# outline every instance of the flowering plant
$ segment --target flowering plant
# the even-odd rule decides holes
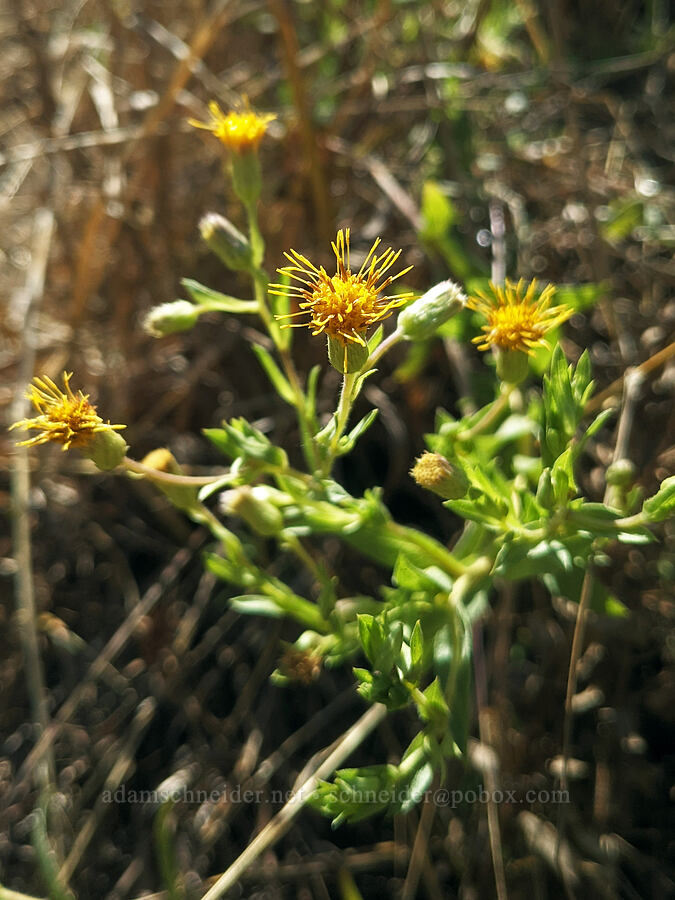
[[[281,654],[275,680],[311,683],[322,668],[353,663],[358,692],[374,711],[367,722],[370,729],[389,712],[409,707],[418,715],[419,729],[398,763],[343,769],[320,767],[302,803],[309,802],[337,824],[382,812],[404,812],[416,803],[434,779],[444,780],[449,761],[466,756],[470,725],[473,636],[476,622],[486,613],[494,580],[539,579],[553,594],[602,611],[609,601],[593,571],[609,541],[644,542],[654,540],[649,527],[671,515],[675,506],[675,478],[666,479],[656,495],[642,503],[631,472],[618,458],[608,476],[608,503],[591,502],[580,494],[576,472],[586,444],[614,413],[607,409],[585,422],[593,385],[587,352],[572,365],[555,345],[541,391],[522,392],[531,354],[571,313],[565,306],[551,306],[555,287],[507,283],[468,298],[457,284],[443,281],[416,299],[410,291],[388,292],[410,267],[391,273],[402,252],[372,246],[358,268],[353,267],[350,229],[336,232],[334,275],[293,249],[278,272],[282,280],[270,286],[263,262],[265,249],[256,214],[261,182],[257,150],[270,118],[251,112],[226,115],[213,104],[211,123],[196,123],[212,132],[230,151],[232,184],[247,214],[248,236],[218,214],[208,213],[200,228],[206,243],[230,268],[250,274],[253,297],[245,299],[225,295],[191,280],[183,282],[190,299],[162,305],[150,312],[146,327],[156,337],[190,328],[206,312],[259,315],[275,350],[254,342],[251,349],[280,399],[295,410],[305,467],[292,467],[286,450],[241,416],[203,432],[228,461],[226,470],[204,478],[187,476],[167,449],[156,450],[140,463],[128,457],[118,426],[103,422],[85,395],[73,393],[66,373],[63,392],[49,379],[36,380],[30,394],[39,415],[15,424],[39,433],[25,443],[55,442],[83,450],[101,468],[121,467],[154,483],[181,511],[210,529],[216,542],[204,559],[209,570],[232,587],[231,605],[240,612],[295,619],[301,633]],[[395,522],[376,486],[359,497],[351,495],[332,475],[336,458],[348,454],[377,417],[375,408],[355,424],[350,421],[355,401],[383,356],[397,343],[425,340],[466,307],[484,318],[478,348],[496,355],[495,400],[460,419],[440,409],[425,452],[410,468],[420,490],[431,490],[463,526],[452,550],[424,532]],[[343,377],[334,412],[325,418],[316,405],[320,366],[301,375],[292,356],[292,328],[305,326],[327,343],[328,361]],[[333,534],[388,573],[378,595],[351,594],[321,555],[322,537]],[[267,572],[255,549],[269,539],[310,573],[314,587],[310,597],[299,595],[297,585]],[[217,493],[219,516],[205,502]],[[387,337],[382,323],[398,315]]]

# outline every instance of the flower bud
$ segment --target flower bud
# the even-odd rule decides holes
[[[287,645],[279,662],[279,669],[282,674],[291,681],[295,681],[307,686],[318,677],[321,671],[322,659],[321,655],[308,649],[301,649],[291,645]]]
[[[463,309],[467,299],[459,286],[450,280],[446,280],[437,284],[420,297],[405,308],[398,316],[398,328],[407,340],[424,340],[432,337],[438,328],[450,318]]]
[[[165,303],[151,309],[144,321],[143,326],[147,333],[154,337],[160,337],[192,329],[198,320],[201,311],[199,307],[185,300],[177,300],[172,302]]]
[[[223,504],[226,512],[240,517],[250,526],[252,530],[264,537],[270,537],[278,534],[283,528],[283,517],[279,509],[266,499],[255,488],[245,485],[223,494]]]
[[[496,360],[496,371],[499,378],[507,384],[516,386],[522,383],[527,376],[529,369],[528,354],[520,350],[510,349],[504,349],[497,347],[494,349]]]
[[[154,478],[147,476],[175,507],[184,511],[189,511],[198,505],[198,488],[190,485],[176,484]],[[166,448],[157,448],[146,455],[141,462],[144,466],[172,475],[184,475],[183,470],[170,451]]]
[[[469,484],[467,477],[459,467],[453,465],[444,457],[438,453],[426,452],[420,456],[411,470],[410,474],[418,485],[435,493],[446,500],[458,499],[464,496],[468,490]]]
[[[634,483],[636,475],[636,468],[632,461],[626,458],[622,458],[610,464],[606,473],[606,483],[614,487],[628,487]]]
[[[251,247],[246,237],[225,217],[216,213],[210,212],[203,217],[199,224],[200,233],[211,251],[215,253],[229,269],[236,271],[250,270],[253,264]]]
[[[122,463],[128,449],[126,442],[118,432],[110,429],[103,429],[94,433],[85,443],[79,443],[78,447],[84,456],[92,460],[101,471],[109,471],[114,469]]]

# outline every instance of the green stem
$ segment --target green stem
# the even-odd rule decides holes
[[[307,409],[307,398],[300,384],[299,378],[293,361],[287,349],[278,347],[278,350],[283,369],[293,392],[295,400],[295,405],[301,436],[301,441],[306,462],[314,473],[320,469],[319,453],[315,443],[312,424]]]
[[[337,409],[335,415],[335,432],[329,446],[328,458],[325,464],[325,475],[329,472],[336,455],[337,448],[346,426],[351,410],[354,398],[354,389],[357,378],[361,375],[360,371],[355,373],[344,373],[340,396]]]
[[[323,585],[326,581],[326,577],[317,564],[315,560],[305,548],[301,541],[296,535],[289,533],[285,533],[283,539],[286,544],[292,551],[298,557],[319,583]]]
[[[489,409],[476,424],[466,431],[460,432],[457,436],[458,440],[464,442],[472,439],[477,435],[485,431],[488,426],[492,425],[504,410],[516,386],[509,384],[504,387],[501,394],[493,403]]]
[[[252,253],[253,262],[256,269],[260,269],[264,258],[265,248],[265,244],[259,226],[257,212],[257,202],[245,203],[245,208],[248,220],[249,228],[249,237]]]
[[[368,358],[361,371],[362,373],[368,371],[373,368],[375,364],[379,361],[381,357],[397,343],[403,339],[403,333],[397,328],[375,348]]]
[[[647,525],[648,522],[642,511],[632,516],[614,520],[612,524],[615,526],[618,531],[629,531],[635,528],[639,528]]]
[[[431,537],[415,529],[404,526],[391,520],[386,522],[386,529],[392,534],[417,547],[428,557],[430,563],[434,563],[445,572],[455,578],[463,576],[468,571],[468,566],[454,556],[451,552],[440,545]]]
[[[283,339],[279,326],[272,313],[268,304],[268,278],[262,267],[265,249],[264,240],[259,228],[256,204],[245,204],[249,228],[249,238],[252,250],[254,267],[252,274],[255,296],[259,314],[279,354],[284,371],[294,393],[295,407],[301,433],[301,440],[306,461],[313,471],[317,471],[319,467],[319,458],[313,437],[313,432],[307,411],[306,397],[299,380],[294,364]]]
[[[198,476],[176,475],[152,468],[128,457],[124,457],[122,464],[127,470],[135,474],[142,475],[153,481],[161,482],[173,485],[179,485],[195,487],[203,486],[215,483],[222,480],[229,473],[222,473],[218,475],[210,476]]]

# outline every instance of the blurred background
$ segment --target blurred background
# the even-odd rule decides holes
[[[154,341],[140,324],[151,306],[180,297],[183,276],[241,297],[250,288],[210,256],[198,233],[199,218],[212,210],[244,223],[224,172],[222,147],[212,136],[187,126],[215,98],[225,110],[246,94],[256,109],[277,115],[260,149],[265,182],[260,216],[272,272],[290,246],[329,266],[336,228],[351,226],[355,251],[365,253],[378,235],[415,267],[405,281],[417,291],[449,276],[472,288],[496,271],[561,284],[560,298],[577,309],[562,338],[570,360],[588,347],[601,400],[620,396],[623,373],[642,363],[646,375],[630,441],[630,456],[647,495],[673,470],[672,344],[675,327],[674,35],[671,4],[663,0],[467,0],[292,0],[8,0],[0,5],[0,293],[0,415],[7,426],[33,372],[56,378],[67,368],[107,420],[124,423],[134,458],[165,445],[197,475],[220,461],[199,430],[242,414],[296,454],[292,415],[272,397],[245,340],[255,320],[205,315],[192,332]],[[310,687],[277,688],[267,681],[293,628],[228,611],[226,591],[201,570],[207,538],[144,483],[91,473],[77,456],[49,447],[31,453],[28,505],[39,650],[45,672],[44,710],[32,709],[11,584],[18,568],[9,527],[12,442],[4,427],[0,439],[0,502],[6,515],[0,538],[0,884],[43,897],[59,868],[79,898],[132,898],[170,886],[174,897],[200,897],[209,877],[224,870],[277,808],[268,793],[289,790],[310,755],[343,732],[363,711],[348,670],[326,672]],[[573,851],[561,863],[545,839],[533,840],[517,805],[499,808],[509,896],[663,897],[675,895],[673,796],[674,678],[673,534],[665,526],[658,545],[612,549],[604,579],[616,595],[618,615],[593,619],[579,677],[588,694],[574,721],[572,803],[566,813]],[[309,811],[244,880],[237,896],[252,898],[488,897],[494,894],[485,810],[476,805],[374,820],[331,832],[329,823]],[[434,342],[394,352],[360,402],[381,407],[381,416],[338,475],[355,493],[380,482],[395,516],[450,541],[458,527],[433,498],[423,496],[406,475],[439,406],[456,413],[489,400],[493,375],[469,342],[474,326],[466,317]],[[504,781],[520,791],[553,787],[551,761],[560,753],[563,704],[575,610],[535,587],[500,592],[486,630],[490,714]],[[151,790],[168,780],[199,792],[246,785],[264,792],[261,803],[206,801],[159,808],[150,803],[102,803],[103,789]],[[403,715],[382,727],[353,763],[398,757],[412,726]],[[600,500],[615,435],[610,424],[586,456],[583,490]],[[296,360],[302,372],[324,359],[324,343],[297,333]],[[386,576],[362,562],[348,569],[356,590],[376,593]],[[41,715],[57,721],[48,752],[31,758]],[[556,826],[556,807],[534,804],[540,837]],[[47,827],[38,802],[41,777],[54,785]],[[320,403],[330,412],[338,373],[326,372]],[[453,784],[475,785],[479,775],[457,771]],[[342,549],[323,547],[340,565]]]

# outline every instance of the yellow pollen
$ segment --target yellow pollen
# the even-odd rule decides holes
[[[35,377],[27,393],[39,415],[30,419],[24,419],[13,424],[9,429],[20,428],[27,430],[38,430],[38,434],[27,440],[19,442],[19,446],[30,446],[51,442],[61,444],[64,451],[72,446],[79,447],[85,446],[97,432],[111,431],[125,429],[125,425],[112,425],[99,417],[96,412],[96,407],[89,403],[89,395],[85,395],[79,390],[76,395],[69,386],[72,373],[64,372],[62,377],[64,386],[63,391],[47,376]]]
[[[392,276],[386,274],[399,258],[401,251],[385,250],[380,256],[374,253],[381,239],[375,241],[358,272],[352,272],[350,265],[350,229],[339,230],[332,246],[336,259],[336,273],[330,276],[322,266],[318,268],[294,249],[284,254],[291,264],[276,270],[282,275],[298,281],[299,285],[270,284],[270,294],[288,297],[297,303],[299,310],[277,319],[283,319],[306,315],[307,321],[286,324],[281,327],[309,327],[314,335],[325,333],[330,337],[339,340],[345,347],[349,342],[365,345],[365,333],[369,327],[391,315],[394,309],[404,304],[414,295],[410,292],[388,295],[384,293],[392,282],[410,271],[412,265]]]
[[[496,347],[506,350],[514,350],[532,354],[538,346],[548,346],[544,335],[564,322],[574,312],[570,307],[550,305],[556,287],[549,284],[537,297],[537,282],[533,279],[526,289],[524,280],[520,279],[516,285],[507,279],[503,287],[490,283],[490,296],[479,292],[467,300],[467,306],[481,313],[487,321],[481,328],[484,333],[473,339],[481,351]]]
[[[224,113],[216,101],[211,101],[208,106],[212,118],[207,123],[192,119],[187,120],[192,126],[210,131],[229,149],[238,153],[257,149],[267,129],[269,122],[275,119],[275,115],[269,114],[259,115],[247,106],[242,112],[234,111]]]

